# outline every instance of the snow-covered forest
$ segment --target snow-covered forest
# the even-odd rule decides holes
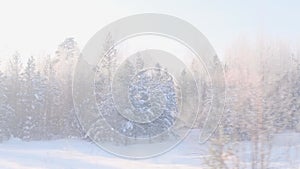
[[[281,40],[269,38],[264,36],[252,42],[246,39],[241,38],[232,44],[232,47],[227,51],[224,63],[227,90],[225,112],[220,126],[211,140],[210,154],[214,157],[208,159],[207,164],[212,168],[250,168],[254,169],[277,168],[295,168],[299,167],[299,163],[294,164],[291,158],[296,156],[299,145],[292,140],[289,136],[300,132],[300,52],[299,47],[294,47]],[[290,165],[275,167],[271,163],[273,154],[280,155],[287,157],[283,161],[289,163]],[[290,150],[283,152],[279,152],[274,142],[276,136],[278,140],[278,134],[281,142]],[[249,158],[250,162],[247,167],[243,161],[244,158]],[[249,148],[251,153],[244,154]]]
[[[223,117],[219,127],[206,146],[208,156],[203,161],[203,166],[214,168],[243,168],[262,169],[271,167],[270,160],[274,151],[273,138],[281,134],[300,133],[300,48],[290,46],[282,41],[262,39],[251,42],[240,40],[234,43],[222,60],[225,73],[226,85],[226,104]],[[94,126],[90,133],[84,133],[81,129],[73,104],[72,93],[72,82],[73,70],[80,53],[80,48],[73,38],[68,38],[58,46],[54,56],[45,56],[39,59],[33,56],[24,62],[21,53],[16,52],[0,72],[0,143],[12,139],[19,139],[25,141],[40,141],[64,139],[76,139],[89,141],[88,135],[95,134],[100,141],[126,146],[132,144],[125,140],[119,140],[109,131],[103,130],[102,126]],[[109,89],[103,87],[105,83],[109,83],[115,70],[116,51],[112,50],[106,56],[101,66],[105,71],[100,72],[96,67],[97,77],[95,83],[95,92],[99,111],[106,112],[102,115],[120,132],[129,137],[146,137],[151,142],[152,136],[165,130],[175,123],[178,111],[178,86],[186,86],[182,96],[193,100],[192,95],[194,88],[188,85],[190,80],[186,74],[186,70],[181,70],[179,83],[175,81],[158,62],[155,69],[149,70],[143,70],[144,64],[142,57],[138,57],[132,61],[125,62],[122,71],[123,75],[116,78],[117,83],[116,90],[123,90],[122,86],[129,86],[129,98],[137,113],[146,112],[152,114],[158,113],[162,115],[154,123],[146,124],[139,124],[126,120],[116,112],[112,102],[113,97]],[[204,79],[196,79],[201,87],[201,101],[205,103],[209,90]],[[243,161],[242,153],[245,149],[249,150],[249,162],[247,166]],[[192,128],[200,130],[205,117],[201,117]],[[160,141],[167,141],[177,136],[175,134],[160,139]],[[199,73],[193,62],[189,67],[195,74]],[[130,85],[123,78],[126,77],[132,79]],[[190,127],[189,124],[182,123],[180,127]],[[148,98],[148,92],[156,98]],[[291,149],[297,145],[289,144]],[[147,121],[151,117],[142,117]],[[107,39],[107,43],[111,43],[111,39]],[[120,106],[124,108],[126,104]]]
[[[74,137],[81,137],[82,133],[80,132],[79,125],[76,119],[73,108],[71,88],[72,74],[72,67],[79,53],[79,49],[75,41],[71,37],[58,46],[55,57],[49,56],[45,56],[41,62],[37,62],[36,57],[30,57],[25,63],[21,53],[16,52],[9,60],[8,64],[4,65],[6,69],[0,72],[0,88],[1,92],[0,115],[0,139],[3,141],[12,138],[19,138],[26,141],[37,140],[44,140]]]

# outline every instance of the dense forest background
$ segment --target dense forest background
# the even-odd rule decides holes
[[[0,88],[1,92],[0,113],[0,138],[2,141],[13,137],[28,141],[33,140],[54,139],[74,137],[81,137],[82,135],[78,122],[74,113],[71,90],[72,70],[79,53],[79,49],[76,42],[72,38],[68,38],[58,47],[55,56],[45,56],[43,61],[38,64],[36,60],[32,55],[25,64],[21,54],[17,52],[9,58],[9,64],[5,65],[6,69],[0,72]]]
[[[221,125],[213,138],[220,141],[224,139],[237,141],[248,140],[267,143],[274,133],[285,131],[295,131],[300,132],[300,61],[300,49],[278,40],[266,40],[262,38],[252,42],[243,39],[237,40],[227,52],[222,60],[225,73],[226,85],[226,105]],[[73,70],[80,53],[80,49],[74,38],[68,38],[59,45],[55,55],[42,57],[42,61],[37,62],[35,56],[30,57],[24,64],[21,54],[17,52],[9,58],[9,63],[0,72],[0,141],[7,140],[11,138],[19,138],[26,141],[35,140],[48,140],[66,138],[87,138],[81,129],[75,114],[72,97],[72,76]],[[139,60],[135,63],[127,63],[133,72],[143,68],[143,60]],[[106,65],[108,71],[112,69],[115,55],[111,54],[106,57]],[[174,96],[176,86],[171,82],[168,87],[169,94]],[[185,70],[182,70],[180,83],[188,82],[185,76]],[[189,67],[196,75],[198,71],[192,63]],[[204,95],[207,87],[203,80],[201,86]],[[199,127],[205,117],[199,119],[195,127]],[[129,129],[133,130],[131,124],[127,124],[124,130]],[[112,137],[103,132],[99,137]],[[169,107],[167,112],[176,111],[174,107]],[[166,119],[170,122],[175,119],[169,115]],[[186,92],[193,93],[192,88],[188,88]],[[169,103],[176,104],[174,97]],[[111,44],[111,38],[106,42]],[[105,140],[113,140],[107,138]]]

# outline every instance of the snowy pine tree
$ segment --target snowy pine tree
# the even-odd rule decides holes
[[[22,67],[21,57],[19,53],[17,51],[11,58],[9,62],[8,72],[7,83],[9,84],[7,93],[8,99],[8,103],[12,109],[13,113],[14,112],[12,116],[13,116],[9,126],[11,132],[13,137],[20,137],[21,135],[20,125],[23,117],[21,103],[22,98],[21,97],[22,92],[21,94],[22,88],[21,90],[22,81],[21,77]]]
[[[0,142],[4,140],[5,140],[9,139],[12,134],[10,130],[10,124],[12,119],[13,111],[8,103],[7,99],[7,80],[3,73],[0,70]]]
[[[143,118],[143,120],[149,121],[151,123],[137,124],[133,123],[132,130],[128,130],[126,127],[129,125],[124,125],[126,131],[131,132],[135,129],[140,131],[138,133],[140,137],[148,137],[150,141],[155,136],[160,133],[169,129],[173,125],[177,115],[178,111],[177,106],[178,101],[176,95],[175,85],[173,79],[167,72],[160,69],[151,69],[139,72],[133,80],[129,87],[129,98],[134,108],[134,112],[139,118],[139,116]],[[157,67],[161,68],[161,66],[157,63]],[[155,117],[155,119],[151,118]]]
[[[81,131],[78,129],[80,128],[78,120],[77,120],[75,112],[73,108],[72,89],[72,81],[73,71],[77,60],[79,56],[79,48],[77,42],[72,38],[66,38],[59,46],[56,52],[56,56],[54,58],[53,62],[58,62],[51,66],[53,66],[59,80],[61,90],[60,99],[62,105],[60,110],[58,110],[59,114],[59,119],[58,117],[57,125],[59,129],[60,137],[81,137]]]
[[[42,138],[41,133],[42,135],[42,130],[43,108],[42,110],[43,104],[43,98],[44,92],[42,82],[43,82],[39,73],[37,72],[34,58],[30,57],[28,60],[24,73],[22,75],[23,84],[22,87],[22,115],[23,113],[21,126],[22,132],[21,138],[25,140],[40,139]]]
[[[45,61],[46,63],[44,67],[43,76],[44,74],[45,80],[45,96],[44,103],[43,122],[44,138],[51,139],[58,138],[60,129],[59,128],[59,124],[57,123],[61,117],[60,118],[60,113],[57,113],[62,110],[62,90],[60,86],[59,81],[56,75],[56,72],[54,68],[55,64],[57,64],[58,60],[52,60],[52,58],[48,55]]]

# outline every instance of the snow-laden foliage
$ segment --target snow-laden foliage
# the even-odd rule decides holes
[[[52,139],[70,137],[81,137],[81,132],[80,127],[75,115],[73,107],[71,88],[73,66],[79,53],[77,45],[73,38],[68,38],[60,45],[56,53],[55,57],[47,56],[43,62],[37,62],[34,57],[30,57],[24,64],[21,56],[18,52],[11,57],[6,72],[0,72],[0,141],[5,140],[11,137],[20,138],[28,141],[33,140]]]
[[[9,139],[12,133],[11,134],[10,127],[9,128],[11,120],[12,119],[13,111],[8,103],[7,98],[7,91],[8,89],[5,82],[6,82],[7,79],[6,78],[2,72],[0,72],[0,140],[5,140]]]
[[[115,104],[127,104],[129,103],[115,103],[111,89],[109,86],[113,69],[109,65],[115,65],[115,63],[110,63],[107,61],[114,62],[114,59],[105,58],[103,63],[98,66],[101,73],[97,74],[95,85],[95,92],[98,105],[98,109],[101,114],[100,119],[94,123],[92,129],[89,134],[95,135],[98,141],[122,142],[127,144],[127,140],[117,140],[113,131],[117,132],[126,137],[137,138],[148,138],[150,142],[153,137],[157,136],[172,127],[176,119],[176,115],[178,114],[178,99],[177,101],[175,82],[172,76],[165,70],[157,64],[156,68],[150,69],[144,69],[144,61],[139,55],[135,62],[125,61],[124,66],[120,72],[121,76],[114,77],[115,82],[118,87],[114,89],[123,96],[121,97],[128,97],[130,107],[127,107],[135,117],[144,119],[148,123],[141,123],[123,116],[115,106]],[[109,55],[105,55],[105,57],[116,57],[111,54]],[[103,127],[108,124],[111,128]],[[99,121],[104,121],[107,123],[102,123]],[[124,111],[128,111],[125,108]]]

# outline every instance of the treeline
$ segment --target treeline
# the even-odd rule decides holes
[[[73,104],[71,95],[72,65],[78,56],[79,52],[77,44],[72,38],[67,38],[58,48],[54,57],[47,56],[39,65],[34,57],[30,57],[25,64],[20,53],[16,53],[10,58],[5,70],[0,72],[0,140],[6,140],[13,137],[27,140],[56,139],[70,137],[81,137],[82,135],[79,124],[74,113]]]
[[[224,60],[224,65],[226,84],[226,105],[221,125],[219,131],[230,140],[249,140],[258,142],[268,140],[272,134],[287,130],[300,131],[300,72],[300,52],[296,52],[285,45],[278,45],[262,43],[254,47],[244,42],[239,42],[234,48],[229,50]],[[60,44],[54,56],[43,57],[43,61],[37,62],[34,57],[30,57],[24,64],[21,54],[17,53],[10,57],[6,68],[0,72],[0,140],[6,140],[13,137],[25,140],[44,140],[66,138],[81,138],[91,134],[97,134],[98,140],[109,141],[115,140],[115,135],[110,135],[108,131],[103,130],[103,126],[95,126],[95,133],[83,133],[75,114],[72,96],[72,73],[80,52],[77,44],[73,38],[68,38]],[[113,48],[106,56],[103,61],[95,71],[102,70],[96,73],[95,89],[96,98],[99,103],[98,108],[123,135],[131,137],[151,137],[172,125],[176,119],[182,121],[182,127],[191,127],[189,122],[193,121],[197,106],[192,107],[198,100],[202,111],[209,111],[210,92],[209,81],[201,69],[201,65],[193,59],[187,69],[179,70],[178,79],[174,80],[167,74],[162,73],[169,70],[156,63],[152,66],[157,68],[151,71],[142,71],[145,63],[140,57],[124,62],[121,73],[116,80],[118,86],[115,91],[121,96],[129,96],[136,110],[143,111],[164,109],[165,116],[157,122],[155,126],[137,125],[125,119],[114,110],[110,88],[105,88],[111,81],[117,70],[116,63],[117,51]],[[147,92],[152,90],[153,94],[169,99],[157,101],[157,98],[152,98],[157,107],[149,107]],[[180,101],[184,103],[182,107],[185,111],[179,119],[173,115],[179,112],[178,105]],[[204,124],[206,117],[200,116],[195,126],[199,128]],[[109,35],[104,45],[110,47],[113,41]],[[127,77],[131,79],[140,71],[140,75],[129,82],[121,78]],[[179,89],[183,98],[178,99]],[[193,85],[194,79],[199,86]],[[195,79],[187,72],[191,71]],[[194,94],[197,89],[200,95]],[[125,102],[124,107],[129,106]]]
[[[118,143],[123,142],[127,144],[127,140],[119,140],[112,131],[117,131],[125,136],[137,138],[138,137],[146,138],[150,141],[157,135],[167,130],[173,125],[176,120],[182,121],[181,125],[190,127],[194,118],[195,111],[197,107],[195,100],[198,100],[195,94],[196,86],[191,84],[193,80],[187,69],[180,70],[175,83],[175,79],[167,73],[167,68],[161,66],[159,62],[153,62],[152,69],[145,69],[143,57],[139,55],[133,59],[132,58],[122,64],[117,74],[117,60],[118,50],[109,48],[114,43],[110,33],[103,45],[108,52],[103,59],[95,69],[96,73],[95,82],[95,94],[91,98],[95,97],[98,103],[97,107],[90,106],[90,109],[97,109],[105,119],[91,119],[91,122],[97,122],[101,121],[104,123],[96,123],[87,131],[83,131],[77,118],[73,103],[72,94],[72,81],[73,71],[80,53],[78,45],[73,38],[67,38],[64,42],[60,44],[54,56],[43,57],[38,63],[34,57],[30,57],[25,63],[21,55],[17,53],[10,57],[6,68],[0,72],[0,141],[7,140],[11,138],[19,138],[23,140],[43,140],[67,138],[87,138],[91,135],[96,135],[96,139],[102,141],[106,141]],[[115,107],[112,96],[112,91],[108,87],[116,74],[116,85],[115,90],[120,98],[129,98],[131,104],[121,102],[117,103],[125,109],[130,109],[130,104],[136,113],[142,115],[141,117],[150,119],[157,116],[152,114],[161,115],[152,123],[147,124],[139,123],[135,123],[125,118],[119,114]],[[178,118],[180,101],[189,102],[183,105],[183,109],[190,112],[182,113],[181,119]],[[201,84],[202,92],[208,86],[201,77],[196,79]],[[189,67],[194,67],[192,72],[201,76],[197,69],[195,61]],[[200,97],[204,100],[209,95],[203,92]],[[179,86],[185,86],[181,90],[182,99],[179,96]],[[151,113],[153,117],[143,116]],[[112,126],[107,128],[107,122]],[[89,105],[87,99],[85,106]],[[194,104],[193,108],[189,105]]]
[[[300,132],[300,48],[296,48],[281,41],[262,38],[257,40],[253,43],[243,39],[236,42],[227,52],[224,66],[227,85],[226,98],[226,104],[223,119],[217,131],[211,140],[211,145],[209,151],[211,157],[207,158],[206,164],[211,168],[217,168],[221,169],[230,168],[244,168],[263,169],[270,168],[270,160],[273,150],[273,136],[278,133],[286,132],[291,133],[296,132]],[[244,159],[249,159],[250,166],[247,166]],[[288,144],[289,140],[282,138],[282,142]],[[245,156],[241,156],[246,150],[250,152]],[[294,145],[290,145],[292,151]],[[283,152],[288,154],[289,152]]]

